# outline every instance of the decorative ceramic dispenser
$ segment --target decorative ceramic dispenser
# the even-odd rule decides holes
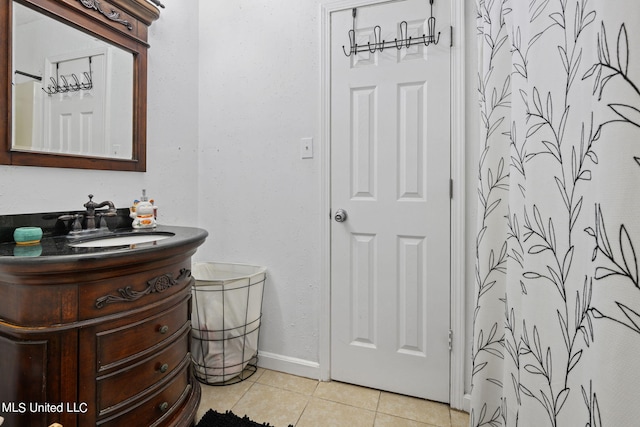
[[[130,208],[130,217],[133,218],[132,227],[137,229],[142,228],[154,228],[157,224],[155,214],[156,208],[146,195],[146,190],[143,188],[140,200],[135,200],[133,204]]]

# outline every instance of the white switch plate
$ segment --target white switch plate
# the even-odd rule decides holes
[[[313,138],[309,137],[307,138],[301,138],[300,143],[300,153],[301,159],[306,159],[313,158]]]

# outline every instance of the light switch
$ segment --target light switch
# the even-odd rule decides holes
[[[306,159],[313,158],[313,138],[309,137],[307,138],[301,138],[300,143],[300,153],[301,159]]]

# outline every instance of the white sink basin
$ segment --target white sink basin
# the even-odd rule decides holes
[[[174,236],[168,233],[163,234],[157,233],[153,234],[145,233],[143,234],[137,234],[109,236],[90,240],[76,243],[72,243],[69,245],[73,247],[86,248],[111,247],[119,246],[136,245],[154,242]]]

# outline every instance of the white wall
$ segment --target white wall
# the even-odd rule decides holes
[[[319,357],[320,197],[319,158],[300,160],[299,140],[303,137],[314,137],[316,154],[320,152],[318,137],[319,103],[319,1],[264,1],[200,1],[200,164],[200,224],[210,232],[210,238],[196,255],[200,260],[235,262],[263,265],[268,268],[263,307],[263,322],[260,334],[260,351],[316,363]]]
[[[0,214],[73,210],[82,210],[88,194],[95,194],[95,201],[111,200],[119,207],[128,207],[134,198],[139,197],[142,188],[146,188],[148,195],[157,201],[161,222],[178,225],[194,225],[197,221],[197,171],[194,166],[197,162],[198,131],[197,126],[198,91],[197,86],[197,27],[192,24],[198,20],[197,0],[167,0],[167,11],[151,26],[150,37],[148,88],[148,153],[146,173],[128,172],[97,171],[0,165]],[[179,6],[189,2],[191,7]]]

